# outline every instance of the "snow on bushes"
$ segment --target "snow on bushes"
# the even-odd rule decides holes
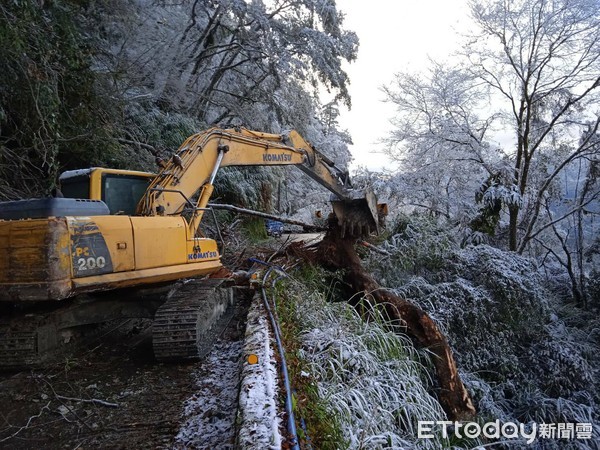
[[[548,284],[534,262],[518,255],[485,245],[475,246],[460,249],[453,239],[453,232],[446,230],[423,218],[405,219],[382,246],[393,255],[382,259],[380,255],[370,256],[369,267],[396,293],[416,303],[431,315],[446,334],[453,349],[464,380],[473,395],[481,417],[511,421],[546,423],[573,422],[594,423],[596,433],[600,432],[599,390],[600,368],[598,337],[593,328],[588,330],[577,320],[590,314],[573,308],[567,316],[564,308],[546,288]],[[573,448],[590,448],[588,441],[572,441]],[[552,443],[545,442],[546,448],[554,448]]]

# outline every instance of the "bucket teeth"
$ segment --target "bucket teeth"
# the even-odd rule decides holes
[[[353,196],[353,198],[341,200],[337,199],[332,201],[333,209],[339,225],[341,229],[342,237],[364,237],[370,234],[379,232],[379,218],[377,201],[373,193],[369,191],[365,191],[357,195]]]

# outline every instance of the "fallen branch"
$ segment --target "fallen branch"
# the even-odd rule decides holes
[[[295,220],[262,212],[238,207],[231,205],[209,203],[208,206],[209,207],[216,209],[231,211],[236,213],[258,217],[267,219],[274,220],[294,225],[302,226],[303,228],[318,231],[325,231],[325,227],[321,227]]]
[[[382,254],[388,256],[392,256],[392,253],[389,252],[365,241],[359,241],[360,244],[367,248],[380,254]]]
[[[76,398],[68,397],[60,395],[56,395],[56,398],[60,400],[72,401],[88,403],[91,403],[107,407],[118,408],[120,404],[108,402],[100,399],[94,399],[96,398],[88,399]]]
[[[317,262],[328,268],[336,270],[341,269],[345,270],[345,277],[355,293],[368,293],[368,297],[376,304],[383,307],[390,320],[395,323],[400,323],[405,326],[406,332],[418,346],[428,349],[432,353],[439,386],[438,398],[440,403],[450,420],[463,420],[474,416],[476,411],[469,395],[460,378],[453,355],[452,351],[445,337],[433,320],[419,307],[383,288],[362,267],[360,259],[355,250],[353,240],[346,238],[341,238],[339,227],[333,225],[319,245],[316,252]]]
[[[13,438],[19,434],[19,433],[28,428],[30,424],[33,419],[41,417],[41,416],[44,412],[46,410],[50,411],[49,407],[51,402],[50,400],[44,407],[42,407],[38,414],[30,417],[25,425],[21,427],[15,432],[13,434],[2,439],[0,439],[0,443],[7,441]]]
[[[85,421],[79,417],[79,416],[70,406],[66,405],[57,393],[51,383],[44,378],[40,377],[41,380],[50,388],[53,393],[55,397],[61,404],[63,406],[81,423],[87,428],[91,431],[93,431],[92,427]],[[59,411],[63,418],[69,422],[71,422],[67,419],[66,415]]]

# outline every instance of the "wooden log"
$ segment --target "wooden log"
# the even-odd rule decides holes
[[[241,214],[267,219],[274,220],[282,222],[303,227],[305,229],[317,231],[325,231],[325,227],[321,227],[295,220],[275,215],[253,210],[237,207],[232,205],[209,203],[208,206],[209,208],[225,210]]]

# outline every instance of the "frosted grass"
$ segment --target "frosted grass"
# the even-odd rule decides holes
[[[341,424],[342,431],[347,440],[338,448],[359,449],[430,449],[451,448],[439,435],[432,439],[417,439],[417,421],[445,420],[446,416],[439,403],[429,392],[432,388],[432,383],[422,361],[427,359],[425,353],[417,351],[407,337],[386,330],[383,316],[372,310],[375,320],[366,323],[353,307],[345,303],[329,303],[318,293],[306,293],[306,286],[296,285],[302,292],[297,297],[297,310],[301,311],[302,343],[301,357],[307,361],[312,375],[316,381],[320,397],[325,400]]]

